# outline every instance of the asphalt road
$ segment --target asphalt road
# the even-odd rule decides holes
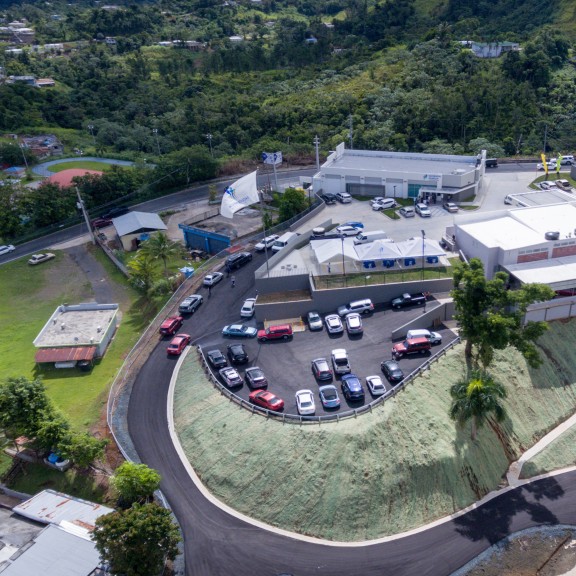
[[[426,531],[389,542],[365,546],[330,546],[300,541],[258,528],[228,514],[204,498],[189,477],[171,443],[166,412],[168,386],[175,360],[167,358],[165,340],[155,350],[140,372],[132,392],[128,415],[130,432],[141,460],[162,474],[161,487],[180,523],[183,532],[187,576],[204,576],[270,576],[286,573],[296,576],[321,575],[339,576],[382,575],[446,576],[510,533],[532,526],[562,523],[573,524],[576,517],[576,473],[569,473],[508,492],[475,511]],[[236,287],[232,288],[226,279],[213,290],[209,301],[204,290],[205,302],[196,313],[186,320],[182,330],[197,338],[211,334],[217,335],[231,314],[236,314],[245,298],[251,295],[254,269],[261,264],[262,256],[256,255],[252,263],[236,272]]]

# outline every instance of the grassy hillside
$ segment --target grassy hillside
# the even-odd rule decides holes
[[[498,354],[492,372],[507,385],[509,420],[496,432],[489,426],[480,431],[478,442],[471,442],[468,430],[460,430],[448,419],[449,387],[463,372],[462,349],[455,349],[402,393],[369,415],[332,424],[298,426],[280,424],[249,413],[219,395],[207,382],[192,353],[180,372],[175,395],[175,414],[177,431],[186,452],[202,480],[216,496],[242,512],[274,525],[299,532],[336,540],[362,540],[404,531],[465,507],[499,485],[511,459],[515,459],[527,448],[576,409],[575,322],[551,324],[551,329],[542,340],[542,349],[547,354],[543,368],[537,371],[530,369],[518,354],[508,351]]]

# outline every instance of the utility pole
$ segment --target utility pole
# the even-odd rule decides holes
[[[94,146],[96,147],[96,142],[93,130],[94,130],[94,126],[91,124],[90,124],[87,126],[90,133],[92,137]]]
[[[313,142],[315,146],[316,163],[316,167],[318,171],[320,170],[319,153],[319,147],[320,141],[318,136],[316,135]]]
[[[26,156],[24,150],[25,147],[24,144],[20,143],[19,146],[21,150],[24,161],[26,168],[27,173],[29,169],[29,167]]]
[[[161,152],[159,144],[158,135],[158,130],[157,128],[153,128],[152,131],[155,136],[156,140],[157,148],[159,157],[161,154]]]
[[[543,151],[545,156],[546,156],[547,136],[547,125],[545,125],[544,142],[544,147]]]
[[[351,151],[353,148],[353,118],[351,113],[349,116],[349,131],[350,147]]]
[[[93,245],[95,245],[96,241],[92,227],[89,218],[88,214],[85,208],[84,203],[80,195],[78,187],[74,187],[76,191],[78,200],[77,204],[77,208],[82,211]]]
[[[268,250],[267,245],[265,241],[266,237],[266,220],[265,216],[266,216],[264,204],[263,199],[263,193],[260,189],[258,192],[262,217],[262,221],[264,238],[264,247],[266,263],[267,275],[268,279],[270,277],[269,273]]]
[[[212,140],[213,136],[211,133],[207,133],[209,134],[206,134],[206,138],[208,139],[210,151],[211,156],[213,157]]]

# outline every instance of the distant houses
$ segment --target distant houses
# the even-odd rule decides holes
[[[515,42],[490,42],[486,43],[473,41],[464,40],[459,42],[463,47],[469,48],[478,58],[496,58],[507,52],[516,51],[520,51],[520,44]]]

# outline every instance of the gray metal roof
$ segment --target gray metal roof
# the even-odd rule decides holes
[[[14,555],[6,569],[2,571],[2,576],[30,576],[34,575],[49,576],[89,576],[98,566],[100,562],[100,557],[95,545],[92,541],[69,533],[57,526],[49,525],[36,536],[30,545]]]
[[[115,511],[103,505],[87,501],[48,489],[37,494],[30,499],[14,507],[13,511],[21,515],[36,521],[49,524],[59,524],[64,521],[89,530],[93,529],[97,518]]]
[[[119,236],[123,236],[139,232],[147,232],[161,230],[167,230],[167,227],[158,214],[142,212],[130,212],[126,214],[113,219],[113,224],[115,227]]]

